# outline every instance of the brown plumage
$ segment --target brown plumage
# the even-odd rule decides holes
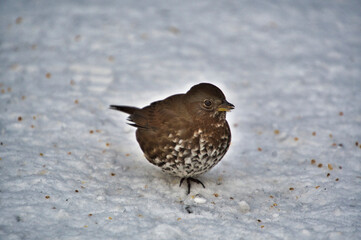
[[[234,108],[232,104],[227,102],[223,93],[218,87],[208,83],[202,83],[192,87],[187,93],[181,94],[173,95],[163,100],[154,102],[142,109],[134,107],[110,105],[111,109],[118,110],[129,114],[129,124],[137,128],[136,135],[137,140],[147,160],[153,164],[161,168],[163,172],[182,178],[180,184],[180,186],[185,178],[188,184],[188,195],[190,191],[190,181],[199,183],[204,187],[203,183],[194,178],[206,172],[218,163],[226,153],[230,144],[231,138],[231,134],[229,126],[226,120],[226,112]]]

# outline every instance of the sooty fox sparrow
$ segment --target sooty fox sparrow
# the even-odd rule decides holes
[[[111,105],[111,109],[118,110],[129,114],[129,124],[137,128],[136,133],[136,138],[147,160],[151,163],[161,168],[163,172],[176,176],[181,177],[180,186],[186,178],[188,186],[188,195],[190,192],[190,181],[198,183],[204,187],[203,183],[194,178],[206,172],[216,165],[222,158],[228,150],[231,139],[231,134],[229,126],[226,120],[226,112],[234,108],[234,105],[226,101],[224,94],[218,87],[208,83],[202,83],[192,87],[187,93],[173,95],[163,100],[151,103],[150,105],[140,109],[135,107]]]

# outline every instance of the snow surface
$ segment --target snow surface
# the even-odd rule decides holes
[[[130,1],[84,1],[1,0],[0,8],[0,239],[312,239],[361,239],[361,4],[360,0],[250,1]],[[194,184],[190,195],[186,196],[186,186],[178,187],[179,179],[165,175],[146,161],[135,139],[135,129],[125,124],[127,115],[107,109],[110,104],[127,104],[141,107],[172,94],[184,92],[198,82],[210,82],[219,86],[236,109],[227,116],[232,129],[233,139],[230,149],[220,164],[200,178],[207,188]]]

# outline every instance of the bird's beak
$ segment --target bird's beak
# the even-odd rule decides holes
[[[235,108],[235,106],[234,105],[230,103],[225,100],[223,100],[222,104],[219,105],[217,109],[217,111],[222,111],[220,112],[224,111],[227,112]]]

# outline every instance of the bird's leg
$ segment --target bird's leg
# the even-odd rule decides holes
[[[189,178],[187,178],[187,188],[188,186],[187,195],[191,194],[190,193],[191,185]]]
[[[183,182],[186,178],[182,178],[180,181],[179,187],[181,187],[181,186]]]
[[[182,178],[180,181],[180,185],[178,186],[181,186],[184,180],[187,179],[187,188],[188,186],[187,196],[190,192],[191,186],[191,181],[196,182],[194,183],[200,184],[204,187],[202,188],[205,188],[205,186],[200,180],[193,178]]]
[[[205,186],[200,180],[192,178],[187,178],[187,181],[192,181],[198,184],[201,184],[204,189],[205,187]]]

